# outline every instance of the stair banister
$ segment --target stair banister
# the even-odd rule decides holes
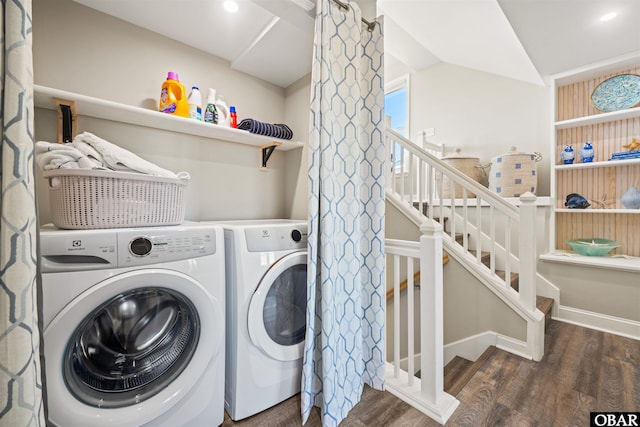
[[[444,370],[443,308],[442,232],[443,226],[434,221],[429,220],[421,224],[420,252],[421,290],[420,294],[421,344],[421,391],[428,401],[434,404],[439,401],[444,393],[444,384],[443,380]]]
[[[443,273],[442,226],[434,220],[422,218],[420,242],[385,239],[385,252],[389,260],[393,261],[393,325],[386,325],[388,330],[393,330],[393,360],[386,363],[385,371],[385,385],[387,390],[440,423],[444,425],[459,404],[458,400],[444,391],[443,295]],[[406,311],[409,338],[413,336],[414,326],[413,322],[414,314],[414,261],[419,262],[420,272],[419,298],[420,302],[419,321],[421,343],[419,353],[415,355],[412,338],[407,340],[406,370],[401,367],[399,334],[404,333],[400,328],[400,271],[402,270],[407,279],[406,294],[407,298]],[[420,359],[419,366],[420,374],[416,374],[414,359]],[[400,262],[401,258],[407,262]]]
[[[449,254],[474,275],[527,322],[527,340],[522,353],[536,360],[543,354],[543,315],[536,307],[536,286],[540,278],[536,271],[536,233],[533,227],[536,215],[535,195],[523,195],[518,207],[413,142],[390,129],[385,132],[389,154],[404,160],[390,168],[387,183],[387,200],[393,204],[417,225],[422,224],[425,215],[443,225],[443,244]],[[518,278],[517,286],[512,285],[514,276]],[[467,197],[471,191],[476,198]],[[462,198],[455,198],[457,188],[457,194]],[[473,207],[475,214],[469,211]],[[450,190],[447,196],[445,189]]]
[[[519,296],[521,301],[527,309],[533,311],[536,307],[536,265],[537,261],[536,248],[536,208],[535,203],[537,199],[532,193],[528,192],[520,197],[520,202],[519,245],[519,279],[520,287]]]

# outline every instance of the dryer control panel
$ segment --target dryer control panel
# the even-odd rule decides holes
[[[304,223],[293,225],[260,225],[246,228],[245,233],[248,251],[253,252],[306,249],[307,247],[307,235],[308,225]]]

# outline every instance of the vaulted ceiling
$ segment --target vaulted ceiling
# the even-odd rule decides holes
[[[384,15],[386,62],[399,61],[418,71],[440,62],[450,63],[535,84],[542,84],[547,76],[626,54],[640,53],[640,0],[378,0],[374,8],[368,7],[374,0],[359,0],[365,12],[377,8],[377,14]],[[233,68],[285,88],[311,71],[311,65],[315,4],[315,0],[237,0],[238,12],[230,13],[224,9],[224,0],[74,0],[85,5],[230,61]],[[609,12],[617,13],[615,18],[604,22],[599,19]],[[364,16],[370,21],[375,16]]]

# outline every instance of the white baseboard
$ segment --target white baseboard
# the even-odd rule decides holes
[[[444,346],[444,365],[448,364],[456,355],[471,361],[476,361],[489,346],[493,345],[501,349],[528,359],[533,357],[527,353],[527,343],[492,331],[488,331],[473,336],[462,339]]]
[[[557,320],[597,330],[638,340],[640,340],[640,322],[608,315],[565,306],[560,306],[559,311],[559,317],[552,317]]]

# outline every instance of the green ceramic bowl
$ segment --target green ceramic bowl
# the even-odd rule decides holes
[[[603,256],[607,254],[612,250],[621,246],[620,244],[615,241],[611,240],[596,238],[586,238],[588,239],[568,240],[565,242],[570,245],[573,250],[579,254],[587,256]]]

